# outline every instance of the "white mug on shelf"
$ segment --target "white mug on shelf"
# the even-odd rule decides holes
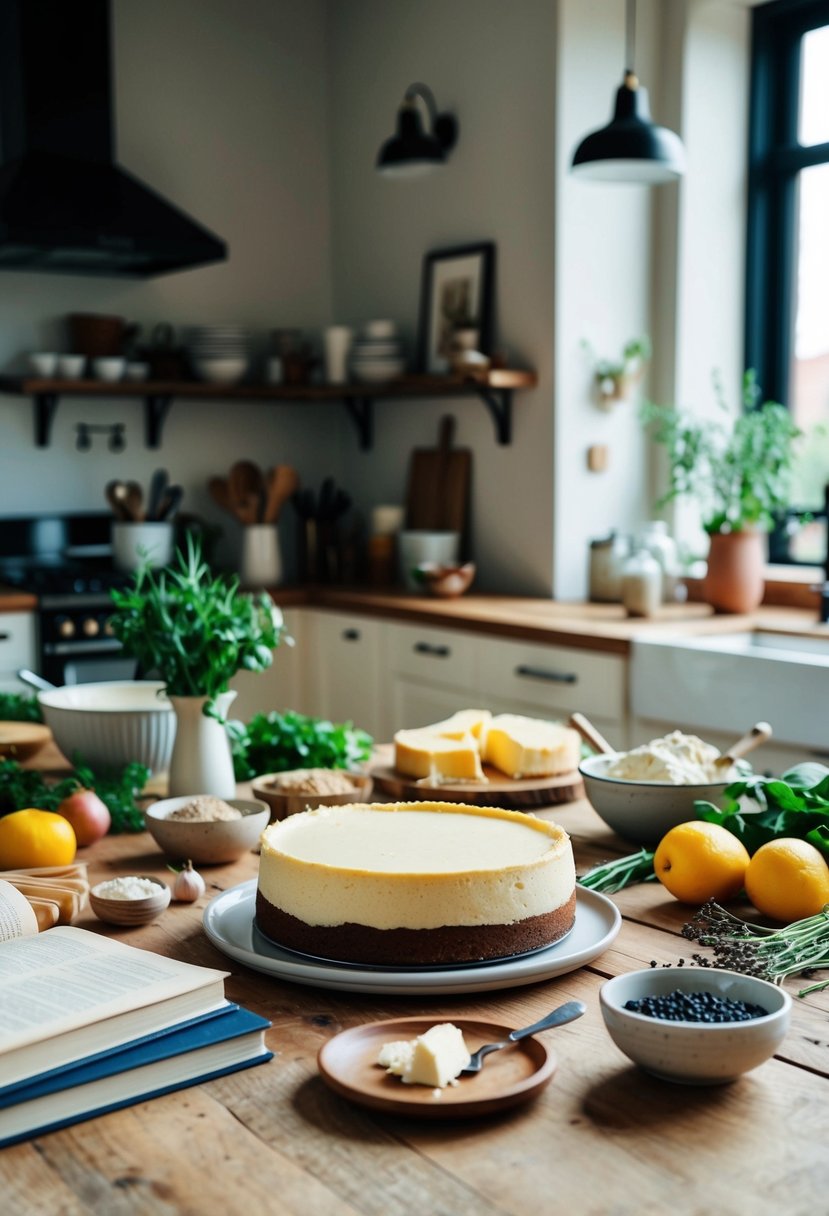
[[[348,380],[348,360],[355,332],[348,326],[332,326],[325,329],[323,334],[324,346],[325,381],[333,384],[344,383]]]
[[[240,583],[247,588],[264,588],[278,585],[282,576],[282,563],[278,532],[275,525],[263,523],[244,526],[242,534],[240,568]]]

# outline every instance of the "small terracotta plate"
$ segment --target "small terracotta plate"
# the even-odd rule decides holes
[[[336,1093],[362,1105],[398,1115],[432,1119],[468,1118],[496,1113],[534,1098],[551,1081],[557,1066],[557,1058],[540,1039],[530,1037],[489,1056],[479,1074],[459,1077],[457,1085],[437,1091],[423,1085],[406,1085],[397,1077],[390,1075],[375,1062],[381,1047],[385,1042],[416,1037],[441,1020],[433,1016],[394,1019],[365,1024],[342,1032],[327,1042],[318,1053],[318,1066],[323,1079]],[[460,1028],[470,1051],[505,1037],[512,1028],[497,1024],[465,1019],[453,1019],[453,1024]]]
[[[35,723],[16,721],[1,721],[0,726],[0,755],[19,761],[27,759],[35,755],[53,736],[49,727]]]

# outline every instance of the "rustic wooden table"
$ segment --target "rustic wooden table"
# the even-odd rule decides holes
[[[226,995],[272,1020],[267,1042],[276,1055],[268,1064],[89,1121],[0,1152],[0,1208],[5,1216],[79,1216],[83,1213],[317,1214],[513,1214],[569,1212],[585,1216],[684,1214],[814,1216],[829,1210],[829,991],[796,1001],[792,1027],[777,1057],[734,1083],[712,1088],[683,1087],[654,1079],[633,1067],[608,1038],[601,1017],[597,995],[605,978],[651,963],[674,963],[690,951],[678,932],[689,914],[656,884],[639,885],[615,896],[625,920],[612,947],[587,967],[545,982],[487,994],[418,999],[341,993],[296,985],[247,969],[215,950],[202,930],[202,912],[210,897],[256,874],[257,858],[252,854],[231,865],[203,869],[209,890],[196,905],[173,904],[149,927],[116,931],[86,913],[77,924],[183,960],[228,970]],[[436,1021],[472,1017],[522,1027],[572,997],[587,1003],[586,1017],[547,1036],[559,1059],[557,1075],[533,1103],[473,1121],[427,1122],[370,1112],[332,1093],[317,1073],[318,1048],[343,1028],[383,1018],[425,1014]],[[172,878],[150,836],[111,837],[87,850],[91,881],[136,871]],[[544,812],[572,833],[580,873],[596,861],[630,851],[604,827],[586,802],[579,801]]]

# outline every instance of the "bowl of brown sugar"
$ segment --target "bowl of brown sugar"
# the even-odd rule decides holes
[[[268,804],[258,799],[222,799],[209,795],[199,794],[161,800],[148,806],[144,812],[146,826],[158,845],[167,856],[176,861],[191,860],[195,863],[208,864],[234,861],[258,845],[260,834],[271,818]]]
[[[252,788],[254,796],[269,805],[272,820],[280,820],[290,815],[321,806],[344,805],[368,800],[374,782],[368,774],[336,769],[308,768],[283,771],[261,775],[254,779]]]

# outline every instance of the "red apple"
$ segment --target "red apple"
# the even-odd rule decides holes
[[[57,813],[67,819],[74,829],[78,845],[85,846],[93,843],[105,835],[111,827],[111,816],[108,808],[93,790],[81,788],[65,798],[57,808]]]

